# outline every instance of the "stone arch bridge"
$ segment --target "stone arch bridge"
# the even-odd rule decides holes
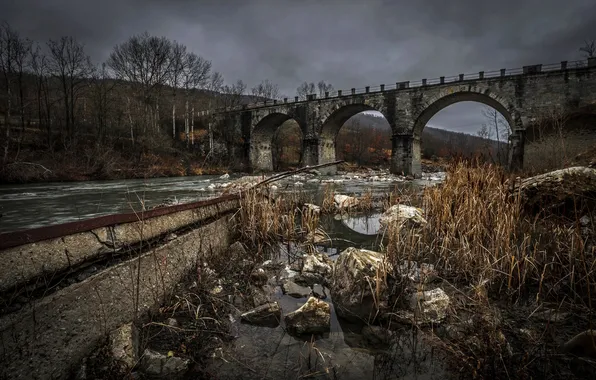
[[[509,157],[510,169],[519,169],[523,167],[526,128],[546,109],[559,107],[567,113],[596,103],[596,57],[582,61],[570,62],[564,61],[558,64],[525,66],[520,69],[503,69],[496,71],[410,82],[399,82],[390,86],[383,85],[373,88],[355,89],[326,93],[321,97],[309,94],[305,100],[295,99],[274,100],[227,109],[204,111],[199,114],[216,128],[222,123],[241,132],[244,141],[243,158],[252,171],[273,171],[272,142],[275,131],[286,121],[292,119],[299,123],[303,138],[303,154],[302,165],[314,165],[335,161],[335,139],[342,125],[352,116],[363,111],[377,111],[383,114],[392,129],[391,173],[419,176],[421,172],[420,135],[423,129],[432,116],[449,105],[463,101],[476,101],[492,107],[502,114],[511,127]],[[333,172],[336,168],[330,167],[326,172]]]

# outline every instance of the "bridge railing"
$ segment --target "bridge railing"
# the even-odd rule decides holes
[[[334,98],[373,93],[378,93],[388,91],[405,90],[413,88],[446,84],[502,77],[508,77],[525,74],[529,75],[549,72],[570,70],[591,67],[596,67],[596,58],[574,61],[563,61],[558,63],[523,66],[522,68],[504,69],[456,75],[447,77],[429,78],[413,81],[398,82],[391,84],[384,84],[359,88],[353,88],[346,90],[335,90],[327,92],[323,94],[310,94],[305,97],[297,97],[263,101],[247,104],[241,106],[203,111],[199,114],[204,115],[212,113],[216,113],[263,107],[268,106],[292,103],[301,103],[310,101],[316,99],[323,99]]]

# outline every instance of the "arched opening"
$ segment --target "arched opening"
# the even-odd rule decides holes
[[[274,139],[283,125],[288,123],[290,131],[293,130],[292,125],[296,125],[300,131],[300,126],[291,116],[280,113],[273,113],[263,118],[254,126],[251,138],[250,151],[250,166],[253,171],[272,171],[275,169],[274,162],[279,162],[277,156],[274,160],[274,154],[279,152],[278,148],[275,146]],[[302,147],[302,135],[300,132],[299,136],[298,145]]]
[[[299,123],[292,119],[289,119],[278,128],[274,134],[272,146],[272,161],[274,171],[280,171],[294,169],[300,166],[302,155],[302,143],[303,135]]]
[[[455,157],[466,159],[478,159],[507,167],[509,160],[509,141],[512,119],[510,113],[503,104],[487,95],[475,93],[456,93],[441,98],[431,104],[417,119],[414,129],[414,139],[412,148],[413,164],[417,161],[431,170],[438,168],[442,164]]]
[[[376,167],[389,165],[391,155],[391,129],[388,122],[380,112],[365,104],[354,104],[341,107],[330,114],[323,124],[320,139],[319,159],[321,163],[332,162],[338,160],[345,160],[348,166],[371,166]],[[330,168],[326,171],[333,173],[337,168]]]

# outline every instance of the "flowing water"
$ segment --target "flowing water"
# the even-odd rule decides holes
[[[231,174],[229,178],[213,176],[175,177],[166,178],[50,183],[0,186],[0,233],[81,220],[104,215],[142,210],[143,206],[150,208],[165,201],[183,203],[215,197],[221,194],[225,185],[241,176]],[[312,194],[315,199],[321,196],[324,182],[333,182],[337,192],[348,194],[358,194],[370,189],[376,194],[387,192],[395,186],[402,187],[418,186],[428,181],[400,182],[393,182],[383,178],[376,180],[365,180],[358,176],[321,176],[319,182],[308,182],[302,177],[291,178],[279,184],[279,191],[284,192],[300,191]]]

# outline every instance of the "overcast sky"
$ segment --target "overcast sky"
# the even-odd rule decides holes
[[[596,39],[596,0],[403,0],[287,0],[62,0],[0,0],[0,16],[27,37],[40,41],[69,34],[82,41],[94,61],[101,62],[107,58],[113,46],[126,40],[130,35],[145,32],[177,40],[213,63],[214,69],[222,72],[228,83],[241,79],[251,87],[265,78],[277,83],[285,95],[292,96],[300,82],[325,80],[340,89],[454,75],[534,64],[580,59],[579,48],[585,39]],[[483,123],[480,107],[461,103],[445,109],[434,117],[429,124],[455,130],[473,132]]]

